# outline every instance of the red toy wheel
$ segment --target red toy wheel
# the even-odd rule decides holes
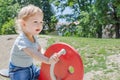
[[[57,43],[52,45],[46,50],[45,55],[45,56],[50,57],[52,54],[57,53],[62,49],[65,49],[66,50],[66,54],[61,56],[60,55],[60,60],[59,62],[55,64],[54,73],[55,77],[56,75],[56,80],[83,80],[84,71],[83,66],[82,60],[80,56],[76,50],[69,45],[64,43]],[[50,65],[43,63],[42,62],[40,73],[39,80],[51,80],[50,71]]]

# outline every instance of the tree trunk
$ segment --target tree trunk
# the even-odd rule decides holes
[[[119,23],[116,23],[115,26],[116,38],[120,38],[119,28],[120,29]]]
[[[120,31],[119,33],[120,29],[119,17],[118,19],[117,14],[116,7],[113,6],[114,11],[113,14],[114,17],[112,18],[116,21],[115,26],[116,38],[120,38]]]
[[[97,30],[98,38],[102,38],[102,27],[100,25],[98,32]]]

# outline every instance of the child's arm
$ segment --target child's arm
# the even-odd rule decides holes
[[[59,56],[56,54],[54,54],[49,58],[45,56],[37,51],[35,51],[29,48],[24,48],[23,51],[28,55],[35,59],[36,59],[41,62],[43,62],[49,64],[55,63],[59,61]]]
[[[38,52],[42,53],[43,55],[45,52],[45,51],[39,44],[38,48]]]

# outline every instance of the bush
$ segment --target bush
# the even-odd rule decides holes
[[[76,34],[77,26],[76,28],[75,24],[72,23],[68,25],[62,25],[62,26],[58,28],[58,34],[62,36],[76,36],[77,32]]]
[[[5,25],[4,23],[1,29],[1,33],[4,34],[16,34],[15,27],[14,28],[15,22],[14,24],[14,19],[12,19],[7,22],[5,22]]]

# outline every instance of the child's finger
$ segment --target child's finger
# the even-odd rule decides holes
[[[55,61],[56,62],[60,61],[59,60],[59,56],[55,54],[53,57],[53,58]]]

